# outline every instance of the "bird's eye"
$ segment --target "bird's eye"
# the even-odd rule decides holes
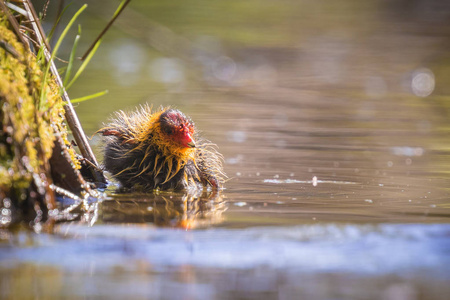
[[[171,135],[173,133],[172,129],[168,128],[167,127],[166,132],[167,134]]]

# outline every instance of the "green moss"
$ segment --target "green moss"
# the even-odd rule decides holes
[[[51,77],[46,82],[42,82],[43,74],[41,67],[35,56],[18,41],[16,35],[9,28],[9,22],[4,14],[0,12],[0,41],[3,46],[0,49],[0,187],[0,198],[5,197],[11,198],[16,204],[24,200],[22,195],[30,193],[33,182],[36,190],[42,188],[48,192],[51,181],[51,176],[49,164],[49,160],[52,155],[54,144],[56,139],[55,132],[60,134],[66,144],[73,160],[73,164],[79,166],[78,162],[75,158],[75,153],[67,140],[67,131],[64,124],[64,103],[59,94],[59,88]],[[45,92],[46,98],[44,105],[38,106],[41,91]],[[49,198],[48,193],[41,193],[45,203],[49,207],[48,199],[53,199],[53,195]],[[42,186],[38,187],[38,181]]]

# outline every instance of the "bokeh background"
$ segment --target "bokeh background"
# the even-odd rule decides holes
[[[125,297],[143,299],[448,299],[450,271],[450,196],[450,2],[442,0],[343,0],[155,1],[133,0],[107,34],[89,66],[68,93],[73,99],[108,89],[108,95],[76,105],[76,110],[98,156],[102,157],[102,139],[94,134],[115,110],[132,110],[140,104],[177,107],[192,118],[205,137],[216,143],[225,157],[224,166],[229,178],[220,199],[186,211],[186,198],[178,195],[120,195],[108,190],[109,198],[100,204],[94,222],[61,224],[54,235],[8,234],[9,247],[0,269],[1,295],[7,299],[23,299],[38,295],[52,299],[109,299]],[[80,57],[114,14],[119,1],[73,1],[60,22],[64,25],[84,2],[90,5],[77,21],[82,27],[82,37],[78,49]],[[67,37],[59,57],[67,60],[77,31],[75,27]],[[46,30],[50,30],[58,10],[57,2],[51,1],[44,24]],[[169,228],[180,224],[180,218],[200,219],[190,231]],[[35,1],[36,9],[41,11],[45,1]],[[32,291],[17,288],[23,285],[33,285]]]

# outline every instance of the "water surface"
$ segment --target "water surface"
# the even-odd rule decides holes
[[[213,3],[194,2],[177,6],[147,1],[134,1],[105,40],[86,72],[70,93],[74,97],[109,89],[106,97],[79,104],[76,108],[89,136],[93,134],[114,110],[129,110],[142,103],[175,106],[190,116],[205,137],[217,144],[225,158],[224,167],[229,178],[220,194],[205,194],[199,197],[168,193],[146,194],[120,194],[111,186],[104,201],[92,204],[89,213],[80,212],[75,221],[55,224],[53,234],[36,234],[21,230],[0,231],[0,294],[2,298],[95,299],[129,298],[140,299],[357,299],[448,299],[450,292],[447,282],[450,278],[450,196],[450,130],[448,114],[449,92],[449,6],[443,1],[417,1],[413,4],[402,1],[344,1],[339,5],[318,1],[284,1],[276,5],[270,1]],[[110,14],[95,1],[84,18],[87,46]],[[102,143],[95,135],[91,141],[100,158]]]

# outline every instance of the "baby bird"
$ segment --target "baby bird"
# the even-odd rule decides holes
[[[117,112],[114,119],[99,131],[106,139],[103,162],[105,170],[110,172],[125,188],[136,188],[146,190],[197,190],[210,187],[217,189],[221,188],[225,177],[222,167],[222,155],[217,152],[211,143],[198,137],[194,123],[178,109],[164,108],[152,113],[150,106],[146,105],[129,114],[122,111]]]

